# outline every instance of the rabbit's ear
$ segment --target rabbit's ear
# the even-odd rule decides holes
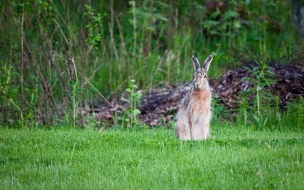
[[[195,71],[199,69],[200,68],[200,64],[197,58],[193,55],[192,57],[192,61],[194,66],[194,69]]]
[[[206,72],[208,71],[210,64],[211,63],[213,59],[213,55],[211,55],[213,54],[209,55],[207,59],[205,60],[203,68]]]

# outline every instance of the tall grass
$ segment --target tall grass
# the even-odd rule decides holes
[[[153,0],[122,2],[112,0],[87,3],[86,2],[22,1],[13,0],[0,3],[0,33],[1,37],[0,46],[0,64],[2,69],[9,68],[12,74],[1,76],[1,87],[12,89],[10,93],[2,90],[0,99],[1,105],[5,111],[12,109],[10,117],[1,112],[3,121],[22,119],[21,124],[25,126],[27,121],[45,124],[69,121],[75,121],[76,112],[80,113],[79,124],[84,126],[86,122],[81,114],[84,102],[94,104],[100,100],[106,102],[126,89],[129,79],[135,79],[139,87],[145,89],[167,85],[188,80],[192,76],[190,58],[193,53],[199,58],[211,53],[215,54],[215,60],[209,72],[211,77],[218,77],[225,69],[238,66],[238,52],[250,51],[255,52],[262,61],[272,58],[286,55],[286,45],[296,42],[297,38],[290,24],[291,3],[282,0],[275,3],[264,0],[254,1],[227,1],[224,10],[213,8],[200,1],[181,1],[177,2]]]

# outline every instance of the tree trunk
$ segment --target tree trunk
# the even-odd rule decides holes
[[[299,31],[301,37],[304,38],[304,0],[292,0],[292,14],[294,22]]]

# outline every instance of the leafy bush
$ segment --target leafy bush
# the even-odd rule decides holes
[[[40,124],[73,123],[74,126],[82,125],[84,128],[83,103],[89,103],[94,104],[100,100],[106,102],[115,95],[123,92],[128,86],[128,80],[135,78],[139,87],[145,89],[185,81],[190,77],[191,72],[184,72],[192,67],[189,57],[194,53],[199,58],[211,53],[215,54],[214,63],[209,72],[211,77],[218,77],[224,69],[240,65],[234,56],[246,49],[257,53],[260,60],[265,62],[269,58],[288,55],[286,44],[292,44],[298,40],[290,22],[291,3],[281,0],[275,4],[271,1],[262,0],[254,1],[224,1],[223,9],[209,4],[213,1],[179,1],[175,2],[155,0],[131,1],[100,1],[87,4],[82,1],[70,1],[60,2],[43,0],[37,1],[24,1],[14,0],[0,2],[0,36],[0,68],[11,68],[16,73],[12,76],[5,72],[4,81],[9,78],[10,84],[2,81],[0,85],[6,85],[14,94],[8,102],[6,98],[1,98],[0,106],[6,111],[10,108],[18,109],[17,114],[6,115],[1,113],[5,119],[1,123],[27,118],[27,126],[36,126]]]

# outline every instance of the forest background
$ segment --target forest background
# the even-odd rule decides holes
[[[208,78],[219,78],[226,70],[239,68],[252,61],[266,70],[258,69],[252,82],[256,85],[255,96],[251,102],[243,102],[239,108],[240,122],[250,122],[248,118],[254,112],[252,122],[262,125],[267,123],[269,114],[273,113],[275,122],[269,125],[280,126],[284,113],[298,113],[289,117],[291,121],[300,118],[297,122],[303,122],[303,100],[292,104],[289,109],[279,110],[278,106],[274,108],[276,97],[265,95],[259,89],[271,84],[271,73],[267,72],[268,63],[275,61],[281,64],[291,63],[296,60],[299,65],[303,63],[303,47],[298,26],[296,8],[302,6],[301,1],[236,0],[232,1],[210,1],[204,0],[190,1],[154,0],[132,1],[89,1],[16,0],[10,1],[5,0],[0,2],[0,67],[1,71],[0,86],[1,124],[22,127],[68,125],[85,127],[92,121],[97,128],[104,124],[93,121],[94,114],[88,118],[83,115],[84,110],[119,99],[122,94],[127,94],[125,100],[132,107],[124,113],[123,120],[134,123],[138,114],[137,102],[141,95],[137,88],[147,92],[152,89],[161,88],[171,89],[172,85],[191,80],[193,72],[190,58],[193,53],[201,60],[211,53],[215,56]],[[228,114],[223,107],[219,106],[214,102],[214,115],[220,119]],[[263,115],[260,110],[267,110],[265,99],[273,99],[271,110]],[[242,100],[246,99],[245,93]]]

